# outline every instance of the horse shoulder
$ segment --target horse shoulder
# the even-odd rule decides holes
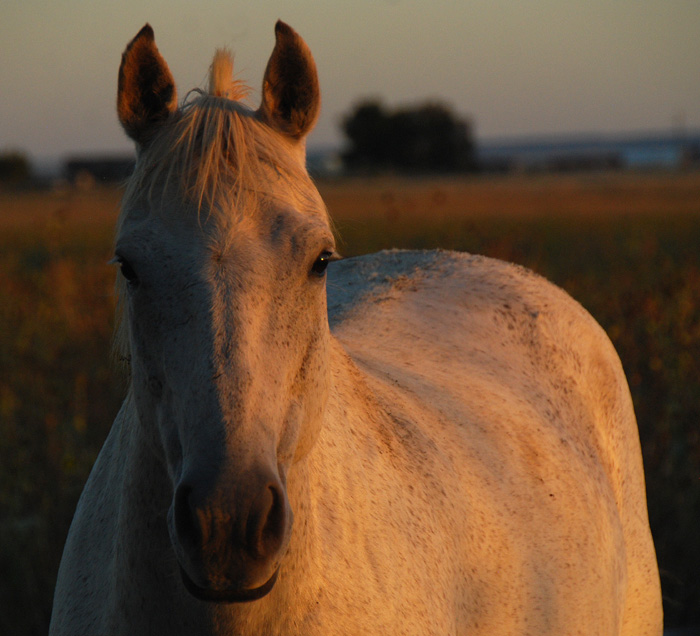
[[[336,280],[345,282],[345,292],[329,300],[333,330],[354,361],[374,381],[374,390],[398,423],[392,435],[407,447],[414,446],[414,474],[434,475],[435,458],[447,458],[444,483],[471,508],[457,524],[467,536],[491,536],[489,546],[480,539],[485,559],[501,546],[511,567],[531,568],[528,580],[540,579],[543,590],[560,576],[558,595],[577,594],[581,611],[604,616],[594,586],[586,591],[574,573],[584,578],[592,560],[606,573],[603,586],[610,598],[607,625],[645,611],[644,602],[658,604],[658,581],[654,573],[654,553],[647,522],[639,440],[627,384],[618,357],[604,331],[582,307],[561,290],[524,268],[485,258],[453,253],[390,252],[351,262]],[[510,585],[494,574],[493,587],[515,599],[523,592],[504,588]],[[583,546],[587,554],[572,564],[570,551]],[[590,527],[606,528],[599,539],[590,541]],[[529,557],[517,565],[519,557],[512,546],[520,545]],[[444,502],[437,487],[431,494],[435,506]],[[550,564],[544,568],[531,561],[536,554]],[[471,543],[472,562],[480,550]],[[479,519],[480,528],[471,525],[469,519]]]

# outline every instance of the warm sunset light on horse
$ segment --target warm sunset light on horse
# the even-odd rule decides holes
[[[643,468],[635,417],[622,366],[607,336],[586,311],[560,289],[522,267],[465,253],[392,251],[340,261],[325,205],[306,171],[305,140],[319,116],[320,91],[313,57],[299,34],[278,21],[274,48],[264,75],[261,104],[255,111],[242,103],[247,90],[234,80],[231,56],[217,51],[206,91],[192,91],[179,103],[174,80],[147,24],[125,48],[118,77],[118,119],[137,147],[137,165],[125,192],[114,245],[120,301],[116,348],[129,367],[129,391],[82,494],[68,537],[56,587],[50,634],[278,634],[553,635],[661,635],[662,618],[658,571],[647,516]]]

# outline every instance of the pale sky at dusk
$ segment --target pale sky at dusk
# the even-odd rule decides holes
[[[662,131],[685,125],[689,130],[700,129],[700,2],[696,0],[360,0],[223,2],[170,0],[103,2],[96,0],[3,0],[0,21],[0,150],[21,149],[35,159],[79,153],[128,151],[131,146],[118,125],[115,112],[116,80],[121,51],[147,20],[154,28],[158,46],[173,72],[181,99],[191,87],[202,86],[215,47],[226,46],[235,52],[237,75],[253,87],[252,102],[257,105],[262,74],[274,42],[273,24],[280,17],[296,29],[309,44],[318,66],[324,103],[321,118],[309,146],[340,143],[339,122],[355,103],[366,97],[381,97],[388,105],[415,104],[430,98],[443,100],[457,112],[472,119],[478,138],[565,134]]]

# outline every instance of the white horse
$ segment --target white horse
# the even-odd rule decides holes
[[[280,21],[264,79],[261,106],[256,112],[239,104],[244,89],[233,80],[230,56],[216,54],[208,92],[193,93],[178,107],[174,81],[147,25],[127,47],[119,72],[118,111],[122,125],[138,146],[138,163],[124,199],[115,246],[115,261],[121,266],[121,323],[118,345],[130,364],[130,389],[78,504],[59,572],[51,629],[52,635],[195,634],[615,635],[661,634],[662,616],[657,566],[647,518],[643,470],[635,420],[623,372],[609,340],[590,316],[563,292],[525,269],[489,259],[448,252],[389,252],[335,263],[334,241],[324,205],[306,173],[304,141],[320,110],[315,63],[300,36]]]

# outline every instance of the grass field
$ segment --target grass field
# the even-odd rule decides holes
[[[486,254],[529,266],[568,290],[606,329],[620,354],[630,385],[639,422],[647,479],[650,518],[658,552],[668,626],[700,623],[700,543],[697,530],[700,519],[700,173],[679,174],[618,174],[415,180],[392,178],[322,182],[318,184],[336,224],[341,252],[348,256],[388,247],[451,248]],[[0,572],[0,633],[46,634],[58,561],[77,497],[120,403],[125,383],[110,359],[114,270],[107,265],[120,194],[115,188],[54,193],[0,192]]]

